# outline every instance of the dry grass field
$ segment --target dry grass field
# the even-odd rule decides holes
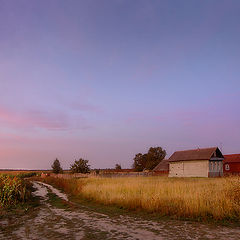
[[[229,220],[240,221],[240,177],[218,178],[178,178],[156,177],[133,177],[131,178],[98,178],[76,179],[66,180],[62,179],[48,178],[45,181],[61,188],[68,193],[106,205],[114,205],[128,209],[143,210],[157,213],[162,216],[172,216],[176,218],[184,218],[208,220],[208,219],[221,220]]]

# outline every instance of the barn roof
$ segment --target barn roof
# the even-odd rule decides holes
[[[227,155],[224,155],[224,163],[225,163],[240,162],[240,154],[231,154]]]
[[[179,151],[174,152],[169,159],[169,162],[183,161],[198,160],[208,160],[212,157],[214,152],[217,152],[217,156],[218,155],[223,158],[223,156],[218,147],[214,147],[210,148],[205,148],[199,149],[201,148],[191,150]]]
[[[161,161],[153,170],[154,171],[169,171],[169,163],[168,159],[165,159]]]

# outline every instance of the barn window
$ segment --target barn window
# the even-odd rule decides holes
[[[228,171],[230,170],[230,168],[229,164],[225,164],[225,170]]]

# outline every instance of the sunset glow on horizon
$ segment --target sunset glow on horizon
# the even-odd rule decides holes
[[[49,169],[54,159],[58,157],[64,169],[68,169],[71,163],[78,158],[88,159],[92,168],[113,168],[117,162],[124,168],[130,168],[136,153],[145,152],[152,146],[160,146],[167,151],[168,156],[178,150],[217,146],[223,150],[223,154],[240,153],[240,2],[232,0],[194,1],[134,1],[120,0],[66,1],[62,0],[42,1],[16,0],[0,0],[0,169]]]

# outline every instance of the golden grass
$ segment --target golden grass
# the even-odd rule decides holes
[[[240,178],[236,177],[228,178],[214,178],[210,179],[196,178],[185,178],[149,177],[130,177],[128,178],[98,178],[76,179],[67,180],[59,179],[52,179],[56,185],[60,186],[66,191],[76,195],[107,205],[111,204],[130,209],[138,209],[158,213],[163,216],[173,216],[177,218],[191,218],[223,220],[226,219],[240,221]]]

